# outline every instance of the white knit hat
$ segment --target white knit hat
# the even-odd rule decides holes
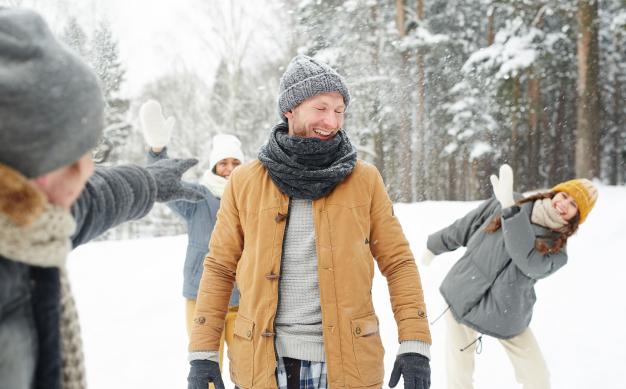
[[[209,158],[210,169],[213,170],[219,161],[226,158],[233,158],[239,160],[242,164],[244,161],[244,156],[241,147],[241,142],[236,136],[227,134],[216,134],[212,140],[212,146]]]

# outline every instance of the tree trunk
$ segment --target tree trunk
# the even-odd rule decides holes
[[[417,185],[417,200],[421,201],[434,198],[434,189],[437,184],[433,178],[437,176],[431,173],[439,170],[439,166],[435,163],[436,159],[436,147],[427,147],[427,141],[433,137],[427,136],[424,123],[425,107],[425,92],[424,87],[425,79],[424,58],[422,53],[418,49],[416,55],[416,73],[417,71],[416,88],[417,96],[418,100],[416,110],[415,125],[417,132],[417,144],[416,146],[417,154],[414,159],[416,163],[415,176],[422,183]],[[423,0],[417,0],[416,5],[416,14],[418,22],[423,19]]]
[[[469,199],[470,195],[469,195],[471,168],[469,158],[469,153],[467,150],[463,150],[462,154],[462,170],[461,168],[462,173],[460,189],[460,196],[459,200],[466,201]]]
[[[536,188],[542,186],[539,181],[539,163],[541,159],[540,150],[540,146],[543,141],[540,126],[540,116],[542,115],[540,89],[540,81],[532,69],[530,71],[528,85],[528,95],[530,102],[528,122],[528,151],[527,184],[528,188]]]
[[[488,11],[488,16],[487,37],[487,46],[491,46],[494,42],[495,36],[495,25],[494,27],[495,19],[495,6],[491,6]]]
[[[520,138],[519,135],[519,114],[520,92],[520,82],[519,77],[515,77],[511,80],[512,84],[512,89],[511,93],[512,97],[511,114],[511,142],[509,150],[510,155],[509,158],[509,163],[515,172],[519,166],[520,167],[518,151]]]
[[[613,128],[610,130],[614,131],[611,135],[612,141],[610,174],[609,181],[610,185],[618,185],[622,184],[621,171],[623,167],[622,152],[623,148],[620,130],[619,130],[621,123],[625,123],[622,120],[622,111],[623,101],[621,93],[621,83],[619,75],[616,74],[614,82],[615,87],[614,96]]]
[[[456,155],[451,155],[448,159],[448,188],[446,200],[460,200],[457,195],[457,179],[456,175],[457,171],[456,164]]]
[[[566,118],[567,94],[566,84],[567,80],[561,79],[560,84],[556,110],[555,123],[553,123],[553,131],[551,139],[551,147],[548,155],[551,155],[551,161],[549,175],[551,181],[549,184],[553,182],[560,182],[564,180],[566,175],[562,167],[565,162],[564,154],[566,151],[564,147],[564,142],[558,140],[567,133]]]
[[[469,200],[476,200],[481,198],[480,181],[479,176],[480,162],[480,157],[471,160],[469,165],[471,170],[470,177],[471,187],[470,185],[471,190]]]
[[[578,73],[577,94],[578,98],[577,109],[576,176],[589,178],[599,177],[600,169],[599,155],[600,101],[598,82],[599,55],[598,48],[598,3],[594,0],[579,0],[578,7],[578,30],[577,53]]]
[[[375,154],[374,163],[383,177],[387,179],[386,174],[384,143],[384,131],[382,127],[378,127],[374,132],[373,141],[373,146]],[[380,67],[379,46],[377,41],[372,41],[371,46],[371,59],[376,75],[380,75]],[[370,8],[370,17],[372,22],[370,24],[370,32],[371,36],[376,36],[375,26],[378,19],[378,4],[373,4]],[[378,124],[381,110],[381,104],[380,100],[377,96],[374,101],[374,109],[370,118],[370,122]],[[385,180],[385,182],[389,182],[389,180]]]
[[[406,36],[405,17],[405,0],[396,0],[396,26],[400,36],[402,38]]]
[[[409,202],[413,201],[411,183],[413,182],[412,175],[413,171],[411,146],[412,142],[410,119],[410,109],[408,109],[408,104],[410,100],[410,95],[408,92],[409,78],[407,74],[409,66],[409,62],[408,53],[405,51],[401,53],[401,60],[400,83],[402,90],[398,113],[400,117],[399,121],[400,125],[399,131],[397,167],[399,196],[398,200],[404,202]],[[405,4],[404,0],[396,0],[396,23],[400,39],[406,37]]]

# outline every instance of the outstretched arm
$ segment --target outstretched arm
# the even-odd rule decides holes
[[[182,198],[192,201],[198,201],[203,198],[202,194],[183,186],[181,182],[181,177],[184,172],[197,163],[194,159],[181,160],[173,159],[160,161],[145,168],[134,165],[127,165],[105,168],[97,168],[93,176],[89,180],[79,198],[72,206],[71,212],[76,221],[77,227],[72,239],[73,247],[87,242],[101,234],[108,229],[126,221],[139,219],[149,212],[155,201],[166,202]]]
[[[148,213],[156,200],[157,192],[157,187],[155,179],[146,169],[133,165],[125,165],[116,167],[102,168],[96,168],[94,174],[89,180],[79,199],[73,204],[71,212],[77,222],[77,228],[72,238],[72,242],[74,247],[87,242],[100,235],[107,230],[126,221],[140,219]]]
[[[498,205],[498,200],[494,197],[483,202],[478,207],[462,217],[458,219],[450,225],[430,235],[427,241],[427,247],[433,254],[438,255],[445,252],[453,251],[462,246],[466,246],[469,240],[474,233],[485,221],[493,212]]]
[[[515,204],[513,193],[513,171],[509,165],[504,164],[500,167],[499,176],[492,175],[490,178],[494,193],[494,197],[484,202],[477,208],[472,211],[449,226],[435,233],[431,234],[428,238],[427,247],[433,254],[437,255],[444,252],[453,251],[462,246],[465,247],[473,234],[485,222],[487,218],[494,214],[495,209],[499,206],[502,210]]]

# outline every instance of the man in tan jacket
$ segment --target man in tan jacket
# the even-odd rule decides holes
[[[332,68],[310,57],[298,56],[292,60],[281,79],[278,107],[282,122],[274,128],[256,160],[241,166],[233,172],[224,194],[204,265],[189,348],[191,367],[188,379],[190,389],[206,389],[209,382],[214,382],[217,389],[224,388],[217,362],[219,343],[231,291],[235,280],[241,291],[239,314],[235,322],[233,343],[229,351],[231,379],[241,388],[275,388],[288,389],[311,388],[382,388],[384,375],[383,348],[371,294],[375,261],[387,281],[398,332],[399,348],[389,385],[394,387],[402,375],[405,388],[426,389],[430,386],[429,348],[431,341],[420,279],[415,262],[376,167],[357,159],[355,150],[342,128],[344,112],[351,99],[345,82]]]

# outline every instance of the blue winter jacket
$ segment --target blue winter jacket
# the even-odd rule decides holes
[[[184,185],[204,194],[205,200],[194,202],[180,200],[168,202],[167,206],[184,219],[187,225],[188,241],[183,273],[183,297],[194,300],[197,298],[197,294],[204,266],[204,260],[208,251],[209,241],[216,222],[217,212],[220,205],[220,199],[216,197],[203,185],[185,182]],[[160,153],[148,152],[148,162],[153,163],[161,159],[168,158],[166,147]],[[229,304],[231,307],[239,305],[239,290],[234,286]]]

